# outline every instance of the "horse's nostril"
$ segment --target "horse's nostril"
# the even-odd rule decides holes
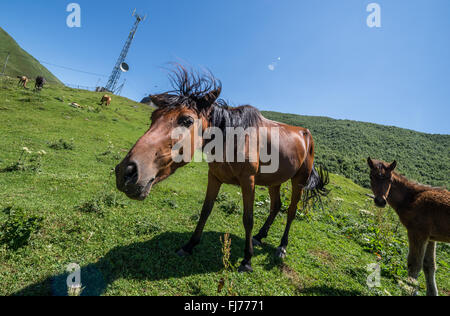
[[[131,163],[126,167],[125,172],[125,185],[136,184],[138,180],[138,171],[137,166],[135,163]]]

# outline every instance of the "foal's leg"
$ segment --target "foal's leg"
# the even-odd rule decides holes
[[[257,235],[253,237],[253,245],[262,245],[262,239],[267,238],[269,230],[279,212],[281,208],[280,187],[282,186],[275,186],[273,187],[269,187],[269,191],[271,202],[270,210],[270,214],[268,218],[263,226]]]
[[[429,241],[425,254],[423,266],[427,287],[427,296],[438,296],[438,291],[435,278],[436,265],[435,261],[436,251],[436,243],[432,241]]]
[[[278,247],[276,252],[276,256],[280,258],[286,258],[286,249],[288,245],[288,241],[289,233],[292,222],[295,218],[297,210],[298,203],[299,203],[303,188],[296,181],[292,181],[292,192],[291,203],[288,210],[288,218],[284,234],[282,238],[280,247]]]
[[[416,284],[420,271],[422,270],[425,254],[426,249],[428,242],[428,238],[422,234],[410,231],[408,231],[409,246],[408,265],[408,275],[411,280]],[[413,294],[417,295],[417,292]]]
[[[255,180],[253,175],[241,181],[241,186],[243,198],[244,210],[243,221],[246,234],[245,248],[244,259],[241,264],[239,268],[239,272],[252,272],[253,270],[251,266],[251,259],[253,255],[252,231],[254,223],[253,214],[255,191]]]
[[[182,257],[187,256],[192,254],[194,247],[198,245],[200,241],[202,233],[208,218],[214,206],[215,201],[220,190],[221,182],[213,175],[209,172],[208,179],[208,187],[206,197],[203,206],[200,218],[195,231],[192,236],[189,242],[178,251],[177,254]]]

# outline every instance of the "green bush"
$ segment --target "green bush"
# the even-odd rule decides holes
[[[73,140],[67,141],[63,139],[59,139],[58,141],[54,141],[49,143],[49,147],[52,149],[57,150],[74,150],[74,144]]]
[[[43,156],[48,154],[43,150],[37,152],[33,152],[26,147],[23,147],[21,154],[18,160],[9,166],[2,169],[0,169],[0,173],[19,172],[25,172],[29,171],[34,172],[40,172],[42,165],[42,160]]]
[[[240,205],[237,201],[231,200],[227,200],[219,204],[219,209],[226,214],[229,215],[239,214],[240,212]]]
[[[17,250],[27,245],[33,233],[35,233],[41,228],[42,218],[27,215],[27,212],[19,208],[8,207],[4,211],[8,216],[6,222],[1,225],[0,232],[0,244],[6,245],[8,249]]]
[[[103,216],[107,208],[114,208],[118,207],[123,208],[125,205],[125,203],[117,199],[117,195],[115,192],[113,193],[102,192],[93,198],[84,202],[78,206],[75,207],[75,209],[83,213],[91,213],[99,215],[99,216]]]

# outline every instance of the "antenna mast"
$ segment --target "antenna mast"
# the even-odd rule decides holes
[[[124,85],[125,87],[126,79],[124,79],[123,83],[118,87],[115,93],[115,94],[120,96],[122,92]]]
[[[116,63],[116,64],[110,76],[107,84],[105,89],[112,93],[116,93],[118,89],[116,89],[117,84],[120,78],[120,76],[123,71],[121,68],[122,64],[124,63],[129,50],[137,30],[140,22],[145,21],[147,15],[143,16],[136,13],[136,8],[131,15],[137,18],[131,30],[128,38]]]

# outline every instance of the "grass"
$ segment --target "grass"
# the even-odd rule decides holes
[[[0,212],[0,226],[9,228],[1,231],[2,240],[20,240],[23,235],[26,242],[12,250],[8,242],[0,242],[0,295],[71,295],[66,286],[67,266],[74,262],[81,267],[82,295],[394,295],[407,295],[405,271],[407,247],[404,229],[391,209],[377,210],[365,195],[368,191],[342,176],[331,175],[331,195],[324,202],[324,209],[313,207],[298,216],[292,227],[288,255],[283,262],[273,256],[284,229],[286,214],[279,214],[262,248],[256,248],[252,274],[238,274],[235,269],[242,259],[244,249],[241,196],[237,187],[224,186],[213,213],[207,225],[202,242],[190,258],[178,258],[174,252],[189,239],[198,219],[207,183],[207,165],[203,163],[188,165],[164,182],[155,187],[150,197],[144,202],[130,201],[116,191],[113,168],[149,126],[151,108],[116,96],[109,108],[97,106],[102,94],[49,85],[39,94],[16,88],[14,82],[3,79],[0,83],[0,169],[13,165],[19,160],[24,147],[34,153],[44,150],[38,171],[27,169],[0,173]],[[441,244],[438,249],[438,263],[437,282],[442,295],[450,294],[450,246]],[[268,215],[268,191],[258,187],[256,197],[255,230],[260,228]],[[366,284],[368,264],[381,263],[382,270],[381,287],[370,289]],[[283,190],[283,203],[287,203],[289,189],[288,185]],[[420,280],[421,294],[425,294],[423,275]],[[71,108],[72,101],[84,108]],[[14,218],[9,210],[20,210]]]

